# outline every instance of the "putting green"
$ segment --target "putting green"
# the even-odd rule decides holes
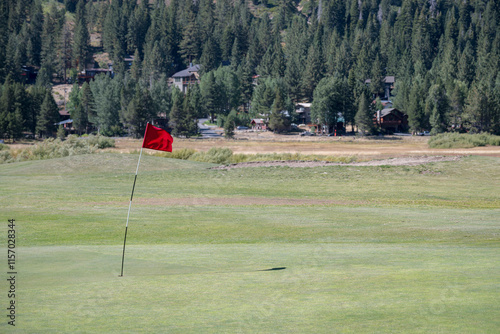
[[[125,261],[124,277],[119,277],[124,229],[137,155],[98,154],[0,166],[0,249],[7,250],[7,219],[16,218],[16,328],[7,325],[7,257],[2,260],[3,274],[0,286],[0,303],[4,310],[0,332],[39,333],[315,333],[459,332],[495,333],[500,326],[498,307],[500,296],[500,228],[499,159],[479,157],[412,167],[386,167],[253,168],[225,171],[207,169],[212,165],[145,156],[141,166],[131,214]]]

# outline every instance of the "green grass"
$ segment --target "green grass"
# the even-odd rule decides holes
[[[125,262],[125,277],[119,278],[123,237],[129,201],[138,155],[106,153],[0,165],[0,248],[6,250],[7,218],[16,218],[17,239],[18,303],[16,328],[19,333],[121,333],[125,332],[212,333],[382,333],[392,332],[495,333],[499,327],[500,267],[498,260],[500,253],[500,158],[467,157],[457,162],[444,162],[412,167],[370,167],[336,166],[312,168],[252,168],[227,170],[210,170],[214,164],[148,156],[142,158],[131,212]],[[0,303],[7,305],[7,282],[2,278]],[[0,332],[11,331],[4,318],[0,325]],[[278,202],[286,198],[298,205]],[[287,267],[283,270],[262,271],[277,267]],[[189,199],[184,206],[179,199]]]

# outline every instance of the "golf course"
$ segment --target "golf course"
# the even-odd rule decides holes
[[[471,333],[498,333],[500,324],[500,157],[462,154],[453,159],[414,165],[375,165],[333,164],[314,167],[264,166],[224,169],[217,164],[167,158],[144,153],[141,159],[129,220],[123,277],[120,276],[125,226],[140,145],[137,140],[137,151],[122,153],[118,150],[53,159],[0,164],[0,247],[4,255],[1,264],[0,305],[3,309],[0,333]],[[9,323],[10,290],[8,261],[9,219],[15,219],[15,326]],[[249,141],[245,141],[241,152],[248,151]]]

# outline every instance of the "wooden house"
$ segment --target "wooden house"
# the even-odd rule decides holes
[[[309,124],[311,121],[311,116],[310,118],[311,112],[311,107],[312,103],[297,103],[295,107],[295,110],[298,116],[298,120],[299,124]]]
[[[382,80],[383,87],[384,91],[384,93],[379,96],[381,99],[385,100],[389,100],[392,95],[392,90],[394,89],[395,81],[395,77],[393,76],[385,76]],[[365,85],[369,86],[371,83],[371,79],[366,79],[365,81]]]
[[[251,124],[253,130],[267,130],[267,126],[264,120],[265,119],[252,119]]]
[[[169,79],[169,84],[177,87],[184,93],[186,93],[189,86],[195,84],[199,82],[199,75],[200,65],[196,64],[198,65],[193,65],[186,69],[182,71],[176,73]]]
[[[408,131],[408,116],[399,110],[395,108],[387,108],[389,109],[377,110],[376,115],[374,122],[382,129],[388,132],[404,132]]]

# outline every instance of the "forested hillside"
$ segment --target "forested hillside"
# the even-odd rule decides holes
[[[395,76],[395,86],[391,98],[395,107],[407,114],[411,131],[431,130],[435,133],[447,131],[460,131],[500,133],[500,2],[493,0],[261,0],[174,0],[147,1],[128,0],[80,1],[2,0],[0,4],[0,81],[2,85],[0,103],[0,137],[19,137],[23,131],[49,136],[58,115],[52,96],[47,93],[52,85],[74,78],[86,65],[106,67],[106,63],[95,64],[93,57],[104,55],[113,63],[114,79],[102,74],[88,84],[75,84],[67,106],[78,132],[86,132],[90,121],[102,133],[110,135],[127,132],[138,136],[143,133],[145,121],[158,117],[166,118],[175,135],[191,136],[196,132],[195,118],[209,114],[236,124],[244,123],[254,116],[268,118],[271,130],[282,131],[294,120],[294,103],[312,102],[311,116],[314,121],[331,129],[342,116],[347,124],[356,124],[362,133],[377,132],[371,119],[380,102],[372,103],[384,90],[384,77]],[[169,87],[168,78],[191,64],[201,64],[201,83],[192,86],[186,95]],[[26,84],[26,67],[34,67],[38,73],[35,83]],[[123,59],[132,55],[134,59],[130,70]]]

